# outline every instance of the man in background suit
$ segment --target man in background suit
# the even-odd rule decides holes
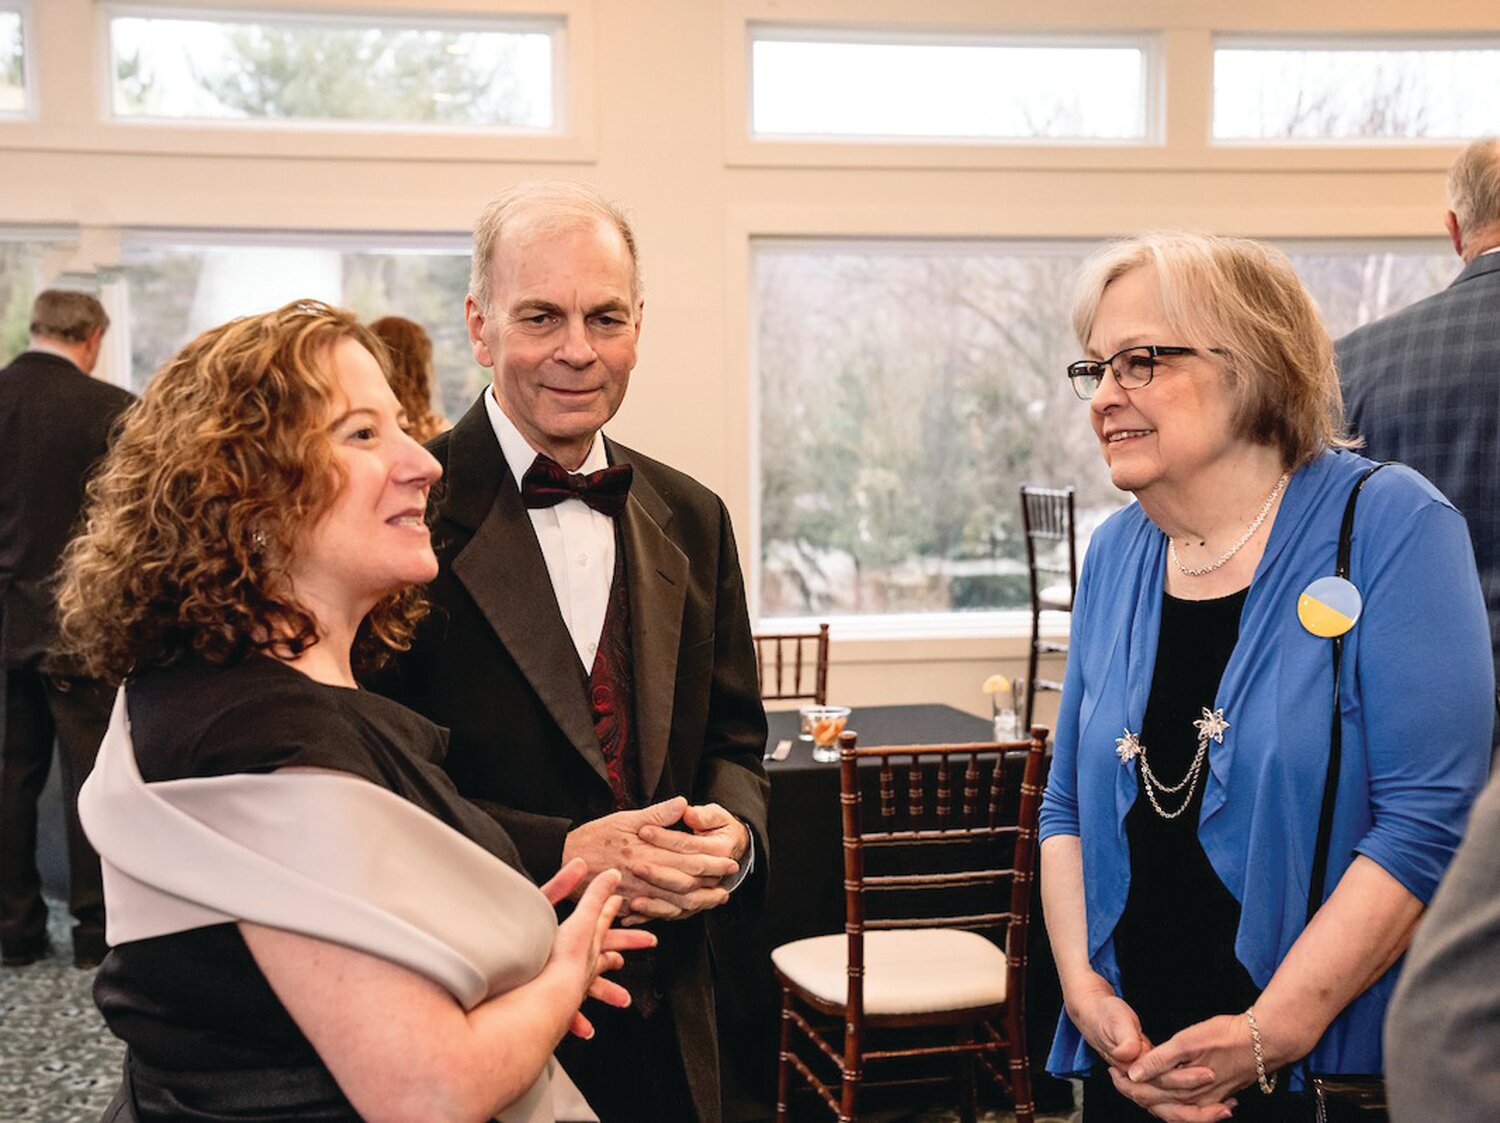
[[[79,828],[76,805],[78,789],[89,773],[108,721],[113,694],[102,682],[74,676],[52,651],[57,641],[51,579],[77,523],[87,478],[104,454],[113,422],[134,398],[127,391],[92,378],[109,320],[99,302],[86,294],[48,290],[34,300],[28,349],[0,372],[0,657],[6,676],[3,747],[0,751],[0,958],[6,966],[25,966],[47,953],[46,911],[36,862],[37,804],[50,768],[54,739],[59,747],[67,820],[74,963],[83,968],[97,965],[105,953],[103,900],[98,858]]]
[[[702,913],[733,901],[736,911],[753,907],[765,891],[767,779],[760,763],[766,735],[741,572],[727,512],[717,496],[687,476],[601,435],[623,398],[636,359],[642,309],[634,236],[619,208],[584,184],[537,183],[508,190],[491,203],[477,224],[467,322],[476,360],[494,371],[492,384],[456,426],[429,446],[445,467],[431,513],[441,570],[428,592],[434,608],[390,688],[402,701],[452,730],[446,767],[464,794],[487,808],[512,834],[530,876],[542,881],[573,857],[585,858],[592,873],[619,867],[629,923],[651,923],[661,942],[653,955],[624,968],[634,1005],[624,1012],[590,1004],[596,1039],[565,1042],[558,1056],[602,1120],[717,1122],[720,1110],[712,973]]]
[[[1500,139],[1491,137],[1471,143],[1451,166],[1448,179],[1449,208],[1445,221],[1454,249],[1466,266],[1448,288],[1393,315],[1355,330],[1336,343],[1350,429],[1366,439],[1365,453],[1376,460],[1395,459],[1413,467],[1434,483],[1468,520],[1490,621],[1497,670],[1500,674]]]

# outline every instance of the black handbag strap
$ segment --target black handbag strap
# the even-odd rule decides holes
[[[1329,762],[1323,795],[1311,874],[1306,919],[1309,924],[1322,902],[1326,878],[1342,752],[1342,726],[1340,686],[1343,640],[1342,634],[1332,639],[1332,660],[1333,680]],[[1382,462],[1366,470],[1353,485],[1343,514],[1337,551],[1336,576],[1348,580],[1355,510],[1360,491],[1371,475],[1393,462]]]

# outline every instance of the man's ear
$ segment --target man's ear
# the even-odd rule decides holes
[[[486,314],[471,294],[465,298],[465,318],[473,356],[478,364],[488,368],[493,367],[494,361],[489,348],[483,337]]]
[[[638,301],[635,310],[635,316],[634,333],[636,341],[638,342],[641,330],[643,320],[644,300]]]
[[[1450,210],[1445,213],[1445,225],[1455,252],[1460,258],[1464,258],[1463,238],[1455,211]]]

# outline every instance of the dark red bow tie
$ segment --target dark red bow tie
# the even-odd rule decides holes
[[[520,491],[526,508],[547,508],[571,498],[580,499],[595,510],[610,517],[617,517],[624,509],[633,476],[633,467],[628,464],[612,466],[586,475],[569,472],[551,458],[539,454],[522,478]]]

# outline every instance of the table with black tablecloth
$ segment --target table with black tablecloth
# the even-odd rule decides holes
[[[838,764],[813,761],[810,742],[799,740],[797,711],[769,713],[768,754],[782,739],[793,742],[787,759],[765,761],[772,785],[769,820],[770,878],[765,911],[753,927],[716,931],[724,1062],[728,1087],[726,1119],[753,1119],[774,1100],[774,1077],[781,992],[770,961],[770,950],[791,940],[843,931],[844,901]],[[946,705],[859,706],[851,715],[847,728],[858,733],[861,746],[979,742],[993,740],[991,722]],[[1060,998],[1037,895],[1033,899],[1028,978],[1028,1036],[1034,1071],[1040,1074],[1060,1007]]]

